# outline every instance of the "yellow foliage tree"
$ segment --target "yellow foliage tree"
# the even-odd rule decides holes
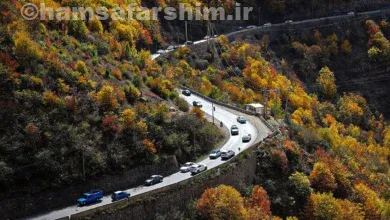
[[[239,192],[233,188],[229,186],[221,185],[214,189],[209,189],[205,191],[197,204],[196,208],[200,216],[204,218],[212,220],[227,219],[246,219],[246,211],[244,205],[244,200],[241,196]]]
[[[327,191],[333,192],[336,187],[335,179],[333,175],[327,165],[321,162],[317,162],[314,166],[314,167],[309,177],[311,184],[312,187],[317,190],[321,192],[329,192]]]
[[[96,17],[92,18],[89,22],[89,29],[93,32],[99,33],[103,33],[103,26],[100,20]]]
[[[97,99],[100,105],[104,108],[108,110],[113,110],[117,108],[118,108],[119,105],[115,91],[113,87],[109,85],[104,85],[98,93],[97,95]]]
[[[17,58],[23,65],[27,66],[41,59],[43,54],[40,48],[37,43],[31,40],[27,34],[28,33],[22,32],[18,32],[15,34],[14,45],[14,52]]]
[[[128,130],[126,129],[131,129],[133,125],[136,118],[136,114],[134,110],[130,109],[125,109],[121,114],[121,119],[120,119],[122,123],[123,129]]]
[[[333,72],[332,73],[328,67],[324,67],[320,70],[319,75],[316,81],[320,91],[320,94],[325,98],[329,100],[330,100],[334,99],[337,93],[337,88],[335,82],[335,78]]]
[[[198,119],[203,120],[204,120],[204,117],[205,113],[198,107],[193,107],[190,113],[191,114],[195,115]]]

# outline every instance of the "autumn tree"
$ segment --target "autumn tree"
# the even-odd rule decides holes
[[[193,107],[190,113],[191,114],[195,115],[198,119],[203,120],[204,120],[205,113],[198,107]]]
[[[330,71],[331,70],[327,67],[324,67],[320,70],[319,75],[316,81],[319,88],[320,94],[325,98],[329,100],[333,100],[337,94],[337,86],[336,88],[334,73]]]
[[[270,202],[267,197],[267,192],[261,187],[256,185],[253,189],[250,197],[247,202],[246,206],[247,210],[247,220],[268,219],[271,215]]]
[[[92,18],[89,22],[89,27],[92,32],[101,33],[103,33],[103,26],[100,20],[99,20],[96,16]]]
[[[349,41],[348,39],[347,39],[343,41],[340,48],[343,53],[348,55],[349,54],[350,54],[352,50],[352,46]]]
[[[366,219],[372,220],[377,219],[381,219],[382,215],[382,210],[384,206],[384,202],[380,199],[376,193],[366,185],[362,183],[355,185],[354,189],[357,196],[359,202],[363,204],[363,209],[366,215]]]
[[[84,21],[80,19],[76,20],[70,20],[69,23],[69,33],[77,38],[85,38],[89,33],[89,31]]]
[[[212,189],[207,189],[202,195],[196,206],[196,209],[200,218],[203,219],[217,220],[220,219],[245,219],[246,211],[244,205],[244,200],[241,196],[239,192],[232,187],[224,185],[220,185],[219,187]]]
[[[354,123],[352,124],[358,125],[362,122],[364,114],[366,113],[367,108],[367,104],[366,100],[362,97],[356,94],[347,93],[349,94],[344,94],[339,100],[337,104],[338,110],[339,110],[337,116],[338,120],[347,124]]]
[[[295,190],[295,193],[299,196],[304,198],[308,198],[313,191],[312,187],[311,189],[311,184],[309,179],[305,174],[298,172],[294,172],[289,178],[289,179],[292,183]]]
[[[132,128],[133,125],[135,121],[136,117],[136,113],[131,109],[126,109],[121,113],[121,117],[120,121],[122,122],[123,128],[124,130]]]
[[[333,175],[327,165],[321,162],[317,162],[314,166],[314,167],[309,177],[311,184],[311,186],[315,189],[320,192],[329,192],[327,191],[333,192],[336,187],[335,179]]]
[[[316,220],[341,220],[342,216],[340,215],[342,208],[341,206],[333,196],[329,193],[317,193],[315,194],[311,194],[311,196],[309,197],[307,205],[305,207],[305,219]]]
[[[330,54],[335,55],[337,55],[338,51],[338,38],[336,34],[334,33],[328,36],[327,37],[326,42],[327,40],[328,47],[327,49],[329,50]]]
[[[115,92],[114,88],[113,87],[109,85],[106,85],[101,88],[97,95],[97,99],[100,105],[104,108],[108,110],[112,110],[117,108],[119,105]]]
[[[18,32],[15,36],[14,43],[14,52],[18,60],[26,67],[30,65],[41,59],[43,55],[41,50],[36,42],[32,41],[27,34],[27,33],[22,32]]]
[[[85,63],[84,62],[79,60],[78,62],[77,60],[76,66],[76,70],[82,74],[83,75],[87,75],[88,73],[88,69]]]

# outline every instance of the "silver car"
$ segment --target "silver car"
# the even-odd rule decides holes
[[[185,163],[180,169],[180,173],[181,172],[185,173],[190,171],[191,166],[195,164],[194,162],[189,162]]]
[[[207,170],[207,166],[206,166],[202,164],[195,164],[191,166],[190,171],[192,175],[199,174],[197,173],[203,172]]]
[[[246,122],[246,118],[243,116],[239,116],[237,119],[238,122],[242,124],[245,124]]]
[[[222,151],[221,158],[223,160],[227,160],[235,156],[235,152],[231,150],[223,152]]]
[[[221,151],[219,150],[215,150],[211,151],[211,152],[209,156],[210,159],[215,159],[221,156]]]

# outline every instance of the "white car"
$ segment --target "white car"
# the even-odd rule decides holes
[[[195,164],[194,162],[189,162],[185,163],[180,169],[180,173],[181,172],[185,173],[190,171],[191,166]]]
[[[207,40],[211,39],[213,37],[209,36],[205,36],[204,39]]]
[[[161,49],[157,51],[157,54],[163,54],[167,52],[166,50]]]
[[[202,164],[195,164],[191,166],[190,171],[192,175],[199,174],[197,173],[203,172],[207,170],[207,166],[206,166]]]
[[[262,26],[266,27],[271,26],[273,25],[271,23],[267,23]]]
[[[250,142],[251,140],[251,134],[244,134],[242,138],[242,141],[245,142]]]
[[[355,12],[350,12],[346,15],[350,16],[354,16],[355,14]]]
[[[285,23],[287,24],[292,23],[294,22],[291,20],[287,20]]]

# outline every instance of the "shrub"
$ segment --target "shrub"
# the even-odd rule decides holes
[[[76,68],[77,71],[83,75],[87,75],[88,74],[88,70],[86,64],[82,61],[78,60],[80,61],[77,61]]]
[[[178,107],[180,111],[187,112],[189,111],[189,105],[186,100],[185,100],[182,98],[178,97],[177,99],[176,97],[176,104]]]

